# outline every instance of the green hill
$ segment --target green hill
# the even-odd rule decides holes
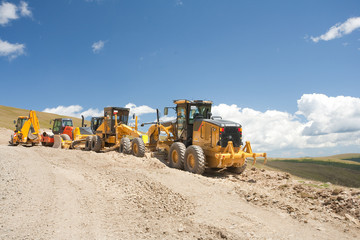
[[[13,121],[17,119],[18,116],[28,116],[30,110],[22,109],[11,107],[4,106],[0,105],[0,127],[8,128],[9,129],[14,130],[15,128]],[[57,118],[72,118],[75,127],[80,127],[81,125],[81,119],[73,117],[63,116],[55,114],[50,113],[40,112],[36,112],[38,118],[39,118],[40,127],[44,129],[47,129],[53,127],[50,123],[51,120]],[[85,123],[89,126],[90,126],[90,122],[89,121],[85,121]]]
[[[283,171],[302,178],[324,182],[351,187],[360,187],[360,153],[351,153],[347,154],[342,154],[325,157],[316,157],[312,158],[308,157],[304,158],[285,158],[269,159],[267,164],[259,167],[266,167]]]

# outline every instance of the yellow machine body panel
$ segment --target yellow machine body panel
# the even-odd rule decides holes
[[[225,148],[219,145],[221,132],[222,127],[205,121],[203,121],[200,125],[199,129],[194,129],[193,136],[193,145],[200,146],[203,150],[206,157],[207,166],[211,168],[240,167],[244,165],[245,159],[249,157],[254,158],[254,164],[257,157],[262,157],[266,158],[266,153],[253,153],[251,147],[250,142],[246,142],[245,146],[234,147],[233,141],[229,141]]]

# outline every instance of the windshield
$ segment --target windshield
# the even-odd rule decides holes
[[[72,120],[63,120],[63,124],[62,122],[63,126],[64,127],[68,126],[73,127],[73,123]]]
[[[207,113],[211,112],[211,105],[192,105],[190,106],[189,119],[189,124],[193,124],[194,120],[194,119],[199,118],[207,118]]]
[[[24,124],[28,119],[26,118],[18,118],[16,128],[17,131],[21,131],[22,128]]]

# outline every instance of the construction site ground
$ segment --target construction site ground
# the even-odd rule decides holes
[[[208,172],[203,176],[169,168],[156,158],[147,157],[139,158],[114,152],[102,153],[57,149],[39,146],[31,147],[18,146],[14,147],[7,145],[12,131],[0,128],[0,239],[355,239],[360,237],[360,189],[343,187],[297,179],[287,173],[249,168],[241,175],[235,175],[224,172]]]

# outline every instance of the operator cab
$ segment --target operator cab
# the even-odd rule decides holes
[[[54,119],[53,126],[52,130],[53,134],[62,134],[65,128],[68,127],[73,127],[73,123],[72,119],[68,118],[56,118],[58,119]]]
[[[106,121],[107,126],[110,126],[110,134],[115,135],[115,114],[117,117],[117,121],[118,125],[120,123],[127,125],[128,123],[128,118],[130,110],[129,108],[113,107],[108,107],[104,108],[104,116],[107,120]]]
[[[211,110],[212,102],[210,101],[196,100],[192,101],[188,100],[174,100],[174,104],[177,104],[175,109],[177,115],[176,120],[175,126],[176,124],[176,134],[177,134],[176,138],[183,142],[187,146],[192,145],[193,126],[195,121],[199,119],[211,119]],[[167,116],[168,108],[164,108],[165,115]]]
[[[104,119],[104,117],[92,117],[91,120],[91,129],[93,133],[95,133],[99,126],[103,123]]]
[[[22,128],[24,124],[28,119],[28,117],[18,117],[17,121],[14,120],[14,122],[16,125],[15,124],[16,130],[17,131],[21,131]]]

